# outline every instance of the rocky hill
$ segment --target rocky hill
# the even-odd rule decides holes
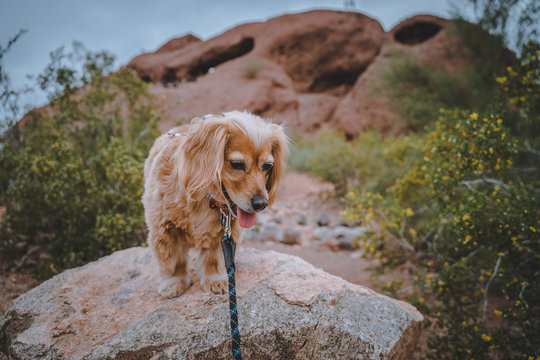
[[[409,127],[392,108],[384,97],[372,90],[380,84],[380,73],[395,51],[409,50],[420,63],[446,70],[455,70],[467,64],[451,31],[452,21],[428,15],[419,15],[405,20],[387,33],[376,20],[359,13],[322,10],[316,10],[303,13],[284,15],[262,22],[240,25],[204,42],[191,34],[170,40],[156,51],[136,56],[127,66],[135,70],[140,77],[151,84],[151,91],[158,96],[169,116],[162,124],[163,130],[171,127],[175,122],[188,120],[195,116],[235,109],[245,109],[286,124],[294,132],[311,132],[323,127],[332,127],[353,135],[373,125],[385,132],[401,132]]]

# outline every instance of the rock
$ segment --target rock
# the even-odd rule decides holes
[[[318,227],[313,230],[315,240],[325,240],[333,238],[333,230],[328,227],[324,226],[322,227]]]
[[[278,227],[275,223],[268,223],[261,226],[259,232],[259,237],[260,241],[275,241],[279,242],[283,240],[283,235],[280,231]]]
[[[279,224],[283,223],[283,218],[280,216],[274,216],[272,220],[276,223]]]
[[[301,233],[299,230],[292,228],[286,228],[283,233],[283,238],[281,242],[284,244],[289,245],[295,245],[300,244],[301,240]]]
[[[296,223],[299,225],[306,225],[307,223],[307,214],[304,212],[300,212],[296,219]]]
[[[355,241],[360,237],[364,235],[367,229],[362,227],[357,227],[351,228],[342,226],[338,226],[333,229],[333,233],[336,240],[337,239],[339,243],[339,248],[347,250],[352,250],[355,246]]]
[[[170,40],[155,52],[142,54],[131,60],[126,66],[136,71],[142,79],[153,84],[149,90],[158,96],[167,98],[162,106],[172,115],[162,123],[163,130],[174,124],[174,116],[200,116],[207,113],[227,111],[233,109],[244,109],[279,122],[286,120],[291,131],[312,132],[323,126],[331,117],[340,100],[352,87],[356,80],[376,57],[386,37],[385,31],[376,20],[360,13],[323,10],[315,10],[303,13],[283,15],[266,21],[240,25],[206,41],[202,41],[192,35]]]
[[[77,269],[65,271],[16,299],[0,321],[0,357],[25,359],[230,359],[229,305],[226,297],[203,292],[195,275],[192,286],[180,297],[170,300],[159,298],[156,289],[156,265],[149,249],[140,247],[120,251]],[[243,354],[245,359],[383,359],[410,359],[420,334],[423,317],[412,305],[376,293],[368,288],[351,284],[340,278],[330,275],[294,256],[240,247],[237,253],[237,274],[238,310]],[[135,270],[140,271],[139,275],[131,277]]]
[[[244,241],[248,241],[261,242],[260,229],[260,227],[256,226],[253,227],[248,229],[244,232],[243,239]]]
[[[340,216],[339,215],[338,221],[337,221],[339,226],[351,227],[355,227],[360,225],[360,221],[358,220],[351,220],[349,221],[344,218],[346,217]]]
[[[316,222],[319,227],[328,226],[330,222],[330,220],[327,214],[325,213],[321,213],[318,217],[316,221]]]

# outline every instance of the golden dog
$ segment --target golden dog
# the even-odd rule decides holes
[[[208,194],[229,208],[236,217],[231,226],[232,236],[241,241],[241,229],[253,226],[256,220],[256,212],[263,210],[274,202],[278,193],[281,179],[288,157],[288,140],[281,126],[270,123],[250,113],[234,111],[218,115],[208,115],[201,119],[195,118],[191,124],[178,127],[157,139],[151,150],[144,167],[145,187],[143,198],[145,217],[149,232],[148,239],[159,264],[160,282],[158,288],[159,294],[165,297],[175,297],[184,292],[190,285],[188,269],[188,249],[193,248],[200,252],[196,270],[200,276],[203,289],[218,294],[226,293],[227,280],[221,246],[224,231],[220,221],[220,211],[209,206]]]

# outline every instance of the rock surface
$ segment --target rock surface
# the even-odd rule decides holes
[[[22,359],[230,359],[230,338],[226,297],[204,293],[199,286],[197,276],[193,277],[194,285],[180,297],[170,300],[161,299],[156,292],[156,266],[148,248],[134,248],[121,251],[80,268],[66,271],[16,299],[4,317],[0,318],[0,355]],[[367,288],[352,284],[315,268],[299,258],[270,251],[241,248],[237,254],[237,284],[240,326],[244,359],[346,359],[351,358],[374,359],[408,359],[421,332],[422,316],[413,306],[376,293]]]
[[[388,65],[393,53],[405,52],[422,64],[446,71],[455,71],[472,64],[463,54],[451,30],[452,21],[429,15],[419,15],[405,20],[387,33],[376,20],[359,13],[324,10],[315,10],[303,13],[284,15],[261,22],[240,25],[206,41],[202,41],[191,34],[170,40],[155,52],[138,55],[126,66],[135,70],[143,80],[153,83],[150,90],[162,99],[162,107],[170,116],[161,123],[164,131],[179,122],[189,121],[195,116],[238,109],[245,109],[279,122],[284,121],[293,132],[312,132],[324,127],[337,128],[352,136],[370,127],[380,128],[383,133],[407,131],[410,127],[393,108],[383,91],[374,91],[381,88],[380,74]]]

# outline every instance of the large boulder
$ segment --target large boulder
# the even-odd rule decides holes
[[[0,322],[0,356],[16,359],[231,359],[230,347],[228,298],[203,292],[195,275],[192,287],[180,297],[168,301],[157,295],[156,265],[149,248],[134,248],[118,252],[82,267],[64,272],[16,299]],[[409,359],[416,344],[422,327],[422,315],[411,305],[376,293],[368,288],[351,284],[340,278],[327,274],[296,257],[269,251],[241,248],[237,254],[237,286],[242,349],[245,359],[384,359]]]

